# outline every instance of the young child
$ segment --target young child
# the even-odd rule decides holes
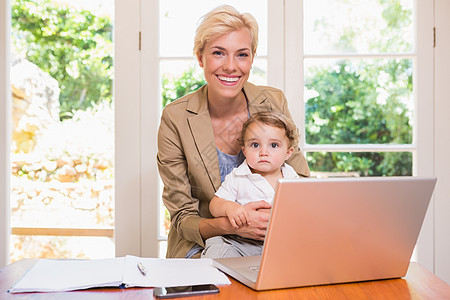
[[[234,227],[238,228],[249,224],[249,215],[244,205],[250,202],[264,200],[271,204],[279,178],[295,178],[299,177],[292,167],[284,162],[291,156],[298,142],[298,133],[294,123],[284,115],[272,112],[260,112],[253,115],[244,123],[240,140],[243,153],[246,158],[244,162],[225,177],[224,181],[211,201],[209,206],[211,213],[214,217],[226,216]],[[206,242],[204,251],[202,253],[202,258],[207,257],[212,258],[257,255],[261,255],[263,242],[234,235],[210,237]]]

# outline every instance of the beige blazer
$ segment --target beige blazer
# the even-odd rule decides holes
[[[187,95],[167,105],[163,110],[158,135],[158,146],[157,161],[160,175],[164,184],[163,201],[170,214],[171,226],[168,238],[167,257],[185,257],[186,254],[196,243],[204,247],[204,242],[199,232],[199,223],[202,218],[212,218],[209,209],[209,203],[221,183],[218,160],[214,135],[207,104],[207,84],[195,92]],[[247,82],[243,89],[248,102],[250,116],[259,111],[274,111],[282,113],[291,118],[283,91],[270,87],[256,86]],[[308,165],[301,151],[297,149],[288,162],[300,176],[306,177],[310,175]]]

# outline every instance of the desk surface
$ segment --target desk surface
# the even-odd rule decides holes
[[[420,299],[450,299],[450,286],[430,272],[416,263],[411,263],[407,275],[401,279],[395,279],[355,283],[319,286],[269,291],[256,292],[232,279],[232,285],[219,286],[220,294],[185,298],[190,300],[201,299],[205,300],[212,299],[295,299]],[[153,299],[151,288],[131,288],[127,289],[111,288],[103,288],[61,293],[34,293],[10,294],[6,291],[29,270],[35,263],[37,259],[26,259],[8,265],[0,270],[0,299],[74,299],[105,299],[109,300],[116,299],[131,299],[135,300],[144,299]]]

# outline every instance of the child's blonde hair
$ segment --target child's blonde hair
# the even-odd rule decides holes
[[[289,147],[295,148],[298,146],[299,136],[298,130],[293,121],[289,119],[289,118],[282,114],[270,111],[264,112],[258,112],[254,114],[243,124],[243,128],[239,139],[239,143],[244,147],[245,139],[245,135],[248,128],[251,124],[258,122],[279,128],[285,130],[285,134],[289,141]]]

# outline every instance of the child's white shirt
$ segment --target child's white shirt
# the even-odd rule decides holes
[[[244,205],[250,202],[263,200],[271,204],[272,203],[275,192],[270,183],[261,175],[252,173],[245,159],[242,164],[226,176],[224,181],[215,194],[218,197]],[[291,166],[286,163],[284,163],[281,167],[283,178],[299,178],[299,176]]]

